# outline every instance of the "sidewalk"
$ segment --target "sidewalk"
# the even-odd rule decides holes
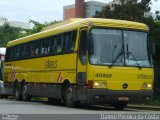
[[[127,108],[136,109],[147,110],[151,110],[160,111],[160,106],[156,106],[148,105],[138,105],[132,104],[128,104]]]

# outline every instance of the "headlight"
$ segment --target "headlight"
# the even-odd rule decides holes
[[[94,82],[94,86],[97,87],[99,87],[99,83],[98,82]]]
[[[143,83],[143,89],[151,89],[152,88],[152,84],[150,83]]]
[[[94,88],[106,88],[106,81],[94,81]]]

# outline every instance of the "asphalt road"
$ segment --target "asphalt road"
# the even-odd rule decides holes
[[[158,112],[156,111],[143,110],[137,109],[131,109],[127,108],[124,110],[118,111],[120,110],[115,110],[114,108],[106,106],[100,106],[86,105],[82,105],[76,108],[69,108],[65,106],[62,104],[57,105],[49,104],[47,101],[43,100],[33,100],[28,102],[18,101],[17,101],[13,99],[0,99],[0,111],[1,115],[3,113],[22,114],[107,114],[105,113],[109,114],[112,113],[110,114],[116,113],[114,114],[125,113],[129,113],[127,114],[134,113],[147,113],[145,112],[151,113]],[[160,112],[159,113],[160,115]]]
[[[49,104],[48,101],[44,100],[33,100],[28,102],[18,101],[14,100],[16,99],[2,99],[1,97],[0,102],[0,120],[47,120],[94,120],[117,120],[115,119],[123,120],[124,119],[131,120],[126,117],[128,117],[132,119],[138,119],[148,117],[149,114],[152,114],[151,118],[158,114],[159,116],[154,120],[159,120],[160,116],[160,111],[154,111],[135,109],[131,109],[127,108],[123,110],[115,110],[114,108],[105,106],[104,106],[82,105],[77,108],[69,108],[65,106],[62,104],[57,105]],[[145,118],[148,120],[149,120],[149,118]],[[135,118],[131,118],[133,117],[137,117]],[[107,116],[107,117],[105,116],[106,114]]]

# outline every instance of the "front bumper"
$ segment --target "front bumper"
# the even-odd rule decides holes
[[[151,100],[153,97],[153,90],[148,90],[132,91],[116,91],[112,90],[98,89],[88,89],[87,92],[87,99],[88,103],[106,103],[123,102],[138,102],[147,100]]]

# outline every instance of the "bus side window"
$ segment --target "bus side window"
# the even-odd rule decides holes
[[[24,44],[19,45],[21,46],[20,56],[21,60],[24,56],[24,52],[25,48],[24,50]]]
[[[6,51],[6,55],[5,59],[6,61],[10,61],[11,59],[11,48],[7,48]]]
[[[31,52],[31,43],[29,42],[30,43],[25,43],[24,46],[24,58],[29,58],[31,55],[30,50]]]
[[[19,55],[18,50],[18,46],[15,46],[14,49],[14,59],[16,60],[18,57],[18,53]]]
[[[72,31],[71,38],[72,42],[71,40],[70,50],[74,50],[75,46],[76,39],[77,35],[77,31],[75,30],[76,31]]]
[[[70,32],[66,33],[65,35],[64,48],[64,52],[68,52],[69,50],[70,38]]]
[[[37,40],[36,42],[35,40],[35,47],[34,45],[35,49],[34,47],[35,51],[35,55],[38,56],[40,55],[41,42],[41,40]]]
[[[72,31],[65,34],[65,39],[64,46],[65,44],[64,48],[65,52],[73,52],[75,46],[76,36],[76,31]]]
[[[49,38],[46,38],[42,39],[42,46],[41,51],[41,55],[48,55],[49,43]]]
[[[86,46],[87,40],[87,30],[81,30],[80,36],[80,40],[79,53],[80,60],[83,65],[87,64],[86,63],[86,50],[87,44]]]
[[[36,40],[38,41],[33,41],[32,46],[32,55],[33,57],[41,55],[40,54],[40,50],[41,44],[40,40]]]
[[[31,56],[34,57],[35,56],[35,52],[34,41],[32,41],[31,44]]]
[[[12,55],[12,59],[15,60],[16,58],[16,54],[17,56],[16,51],[16,47],[14,45]]]
[[[63,45],[63,38],[64,38],[63,34],[59,35],[58,34],[57,44],[56,53],[62,53]]]
[[[55,36],[54,36],[50,38],[50,54],[55,54],[56,52],[56,41],[57,37]]]

